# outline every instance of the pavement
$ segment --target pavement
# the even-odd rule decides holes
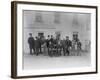
[[[31,55],[28,53],[24,53],[23,60],[23,69],[28,69],[26,70],[33,69],[47,69],[62,68],[67,68],[71,67],[69,68],[73,67],[71,68],[78,67],[86,67],[91,66],[91,63],[90,52],[85,52],[81,51],[79,55],[77,55],[77,52],[71,52],[71,55],[67,56],[69,55],[63,56],[64,55],[59,56],[55,56],[51,57],[50,56],[41,54],[37,56],[35,55]]]

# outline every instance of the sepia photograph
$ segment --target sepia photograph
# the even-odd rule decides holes
[[[97,7],[95,6],[72,5],[58,4],[44,3],[24,2],[19,1],[15,1],[13,2],[12,3],[12,78],[34,77],[58,76],[80,74],[86,74],[97,73]]]

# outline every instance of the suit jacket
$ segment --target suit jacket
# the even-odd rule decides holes
[[[28,40],[29,45],[30,47],[34,47],[35,43],[35,41],[33,37],[29,37]]]
[[[70,47],[72,44],[70,40],[65,40],[66,47]]]
[[[47,47],[49,47],[49,44],[50,40],[48,39],[47,38],[46,43]]]
[[[39,39],[35,40],[35,46],[36,48],[40,48],[41,47],[41,43]]]

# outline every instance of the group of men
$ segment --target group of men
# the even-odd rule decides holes
[[[56,56],[65,55],[63,56],[71,54],[70,53],[70,48],[72,47],[72,43],[70,39],[69,41],[69,35],[68,37],[67,35],[65,40],[61,40],[59,37],[58,39],[53,37],[53,35],[48,35],[48,37],[46,40],[44,36],[42,38],[40,37],[39,36],[34,38],[32,35],[32,33],[29,33],[28,44],[29,44],[30,54],[33,55],[33,54],[36,55],[47,53],[46,54],[52,57],[52,56]]]

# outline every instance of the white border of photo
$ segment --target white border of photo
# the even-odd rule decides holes
[[[57,74],[70,73],[74,73],[87,72],[91,72],[96,71],[96,53],[95,55],[96,51],[96,38],[95,40],[96,36],[96,9],[87,8],[67,7],[54,6],[40,5],[35,5],[21,4],[17,4],[17,76],[25,76],[38,75],[53,74]],[[22,69],[23,64],[22,66],[23,58],[22,60],[23,55],[22,40],[22,26],[23,28],[22,23],[22,11],[25,10],[35,10],[50,11],[54,11],[69,12],[76,12],[87,13],[91,13],[91,66],[89,67],[84,67],[72,68],[68,68],[52,69],[45,69],[33,70],[35,69],[30,70],[26,70]]]

